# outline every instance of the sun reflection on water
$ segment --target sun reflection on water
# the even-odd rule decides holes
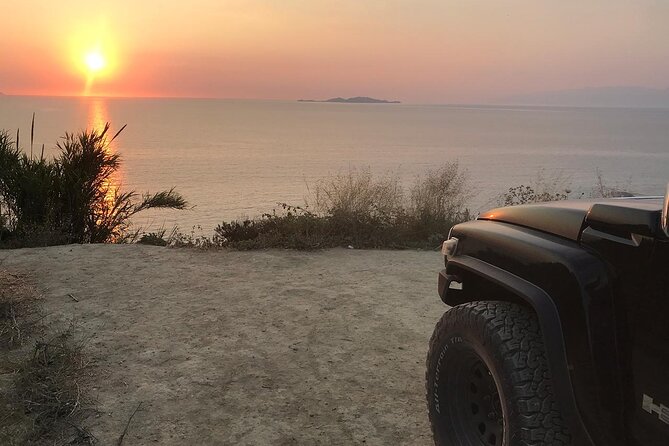
[[[100,132],[104,130],[105,125],[109,120],[108,114],[107,105],[104,99],[100,98],[89,98],[89,104],[88,121],[87,126],[90,130],[94,130]]]
[[[107,123],[110,122],[107,104],[104,98],[90,98],[89,101],[87,127],[89,131],[94,131],[98,133],[103,132]],[[122,174],[121,170],[116,170],[111,176],[103,185],[105,192],[105,201],[109,208],[113,207],[114,200],[118,192],[122,182]],[[105,136],[108,142],[106,145],[106,151],[110,154],[116,153],[117,141],[110,141],[116,132],[110,128]]]

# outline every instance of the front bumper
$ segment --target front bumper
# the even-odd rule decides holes
[[[451,283],[461,284],[461,280],[456,275],[448,274],[446,269],[442,269],[439,273],[438,282],[438,293],[442,301],[448,305],[450,305],[448,295],[451,290]],[[455,289],[459,290],[462,288],[461,285]]]

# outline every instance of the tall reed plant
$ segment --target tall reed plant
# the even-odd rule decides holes
[[[133,215],[146,209],[153,208],[185,209],[188,205],[184,198],[173,189],[141,195],[134,191],[121,192],[113,177],[121,165],[121,157],[110,149],[110,144],[123,130],[125,126],[112,137],[108,138],[110,127],[108,122],[102,130],[83,131],[77,134],[66,133],[62,141],[57,144],[59,155],[53,160],[46,160],[42,153],[39,159],[20,150],[18,136],[14,142],[6,131],[0,132],[0,216],[0,224],[5,225],[0,230],[0,239],[12,238],[19,244],[98,243],[118,241],[126,235]]]

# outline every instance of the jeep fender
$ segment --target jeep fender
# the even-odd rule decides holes
[[[615,407],[621,407],[615,394],[618,388],[615,364],[614,329],[610,327],[591,329],[596,316],[607,317],[601,313],[612,311],[609,277],[606,267],[598,257],[574,241],[510,224],[488,221],[478,221],[456,225],[451,234],[460,240],[455,255],[447,258],[446,269],[440,273],[439,293],[445,303],[453,305],[476,300],[507,300],[528,306],[534,310],[541,326],[557,399],[576,445],[620,444],[624,437],[618,434],[620,427]],[[610,355],[609,361],[615,366],[606,370],[596,370],[594,357]],[[452,281],[460,282],[461,286],[450,287]]]

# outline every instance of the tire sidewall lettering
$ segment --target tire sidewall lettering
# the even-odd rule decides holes
[[[437,361],[433,378],[433,393],[434,401],[433,405],[435,410],[437,414],[441,415],[439,391],[440,378],[442,367],[443,360],[447,353],[451,347],[457,345],[461,344],[465,341],[462,336],[454,336],[449,339],[447,339],[440,351]]]

